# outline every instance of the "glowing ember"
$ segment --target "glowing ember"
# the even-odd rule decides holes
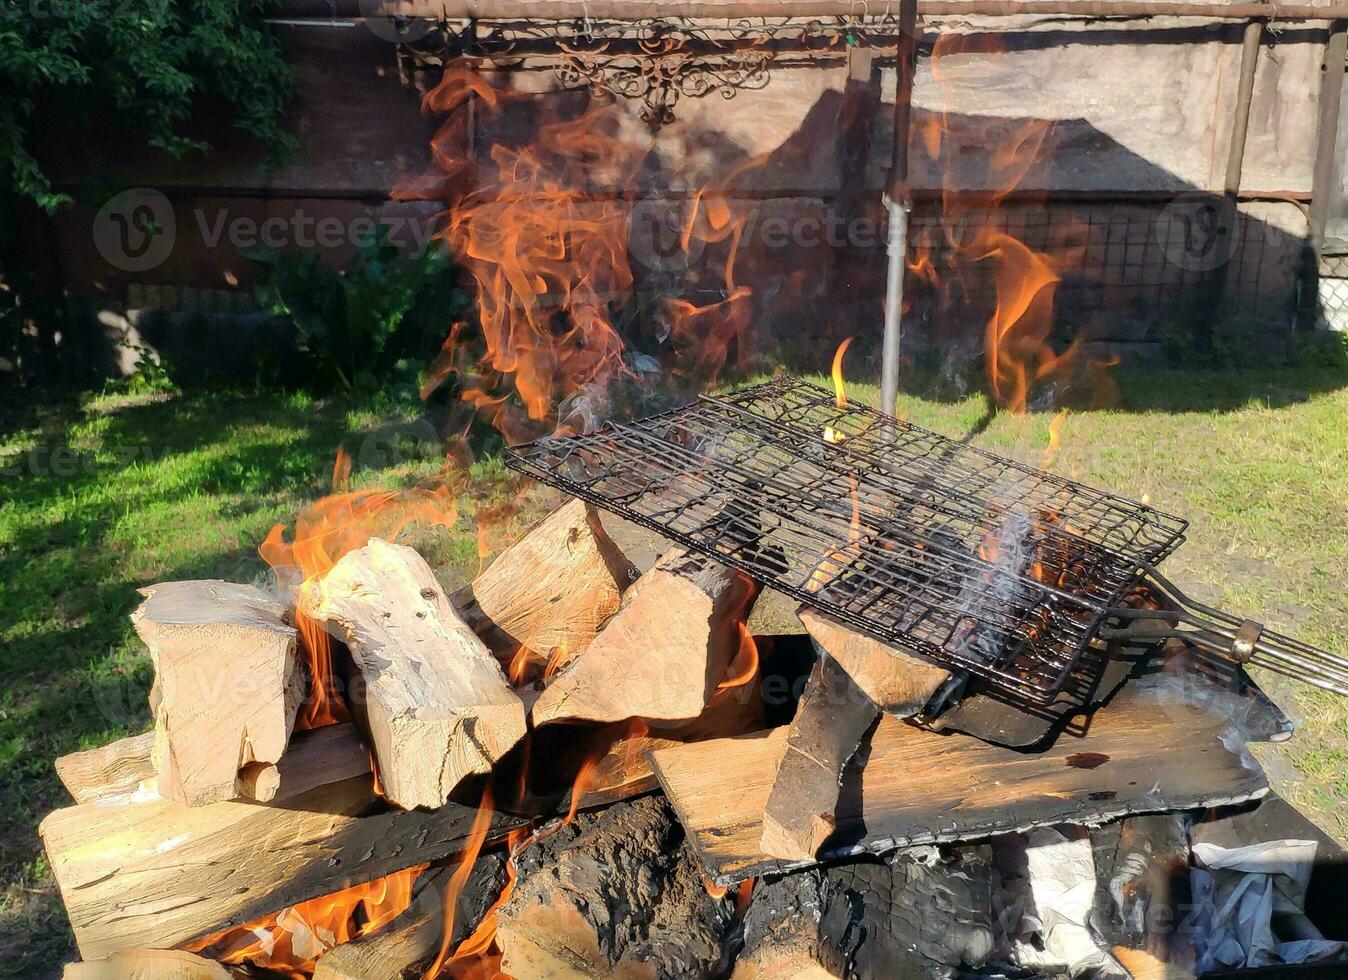
[[[302,978],[312,973],[320,956],[335,946],[377,931],[406,909],[411,902],[413,883],[429,865],[422,864],[379,879],[291,906],[281,911],[185,944],[182,948],[230,965],[250,965]]]

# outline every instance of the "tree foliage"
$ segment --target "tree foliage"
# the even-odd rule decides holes
[[[33,136],[50,112],[82,121],[97,120],[143,131],[150,143],[177,157],[206,146],[180,131],[196,102],[206,98],[228,106],[238,127],[282,154],[292,144],[281,123],[294,82],[277,40],[262,21],[269,0],[0,0],[0,186],[51,211],[67,198],[51,182],[33,151]]]

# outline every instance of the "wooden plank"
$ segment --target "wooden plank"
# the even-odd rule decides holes
[[[231,980],[233,974],[218,962],[181,950],[151,950],[128,951],[102,960],[66,965],[61,980]]]
[[[155,772],[151,756],[156,733],[152,730],[143,734],[123,738],[94,749],[74,753],[55,759],[54,767],[62,783],[77,803],[86,803],[134,791],[142,784],[155,779]]]
[[[1268,792],[1265,776],[1248,753],[1224,746],[1225,719],[1177,701],[1163,680],[1154,684],[1135,683],[1095,715],[1084,738],[1064,736],[1043,752],[1031,754],[993,746],[967,736],[935,734],[884,716],[872,736],[868,758],[854,786],[844,786],[833,849],[883,852],[914,844],[972,839],[1054,823],[1096,824],[1128,814],[1214,806],[1257,798]],[[653,752],[652,765],[714,882],[727,885],[749,876],[811,863],[777,861],[761,852],[762,817],[786,741],[785,728],[765,734],[709,741]]]
[[[476,809],[453,802],[434,812],[389,810],[374,794],[370,774],[310,789],[297,778],[290,783],[303,791],[288,795],[282,772],[282,789],[273,805],[231,800],[196,808],[140,793],[55,811],[41,823],[40,832],[83,957],[93,959],[140,948],[168,947],[416,864],[446,858],[463,848]],[[313,773],[320,770],[330,748],[319,744],[312,753],[298,738],[282,762]],[[491,829],[495,835],[523,821],[497,815]]]
[[[403,980],[412,968],[433,957],[440,949],[445,923],[444,898],[449,882],[459,866],[450,864],[428,870],[417,878],[411,905],[379,931],[342,944],[320,957],[312,980]],[[451,947],[465,940],[476,927],[489,907],[500,895],[506,879],[506,862],[503,854],[489,854],[478,858],[455,902]]]
[[[487,647],[459,618],[426,561],[413,549],[376,538],[345,555],[323,578],[302,590],[297,605],[307,615],[340,628],[360,676],[347,697],[372,742],[385,797],[402,807],[440,807],[463,778],[485,772],[524,735],[525,709]]]

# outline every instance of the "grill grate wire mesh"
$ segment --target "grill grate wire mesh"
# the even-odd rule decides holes
[[[629,423],[612,423],[585,435],[549,437],[508,450],[508,466],[651,529],[840,619],[864,633],[897,644],[950,668],[968,670],[1031,702],[1047,703],[1062,686],[1108,611],[1140,577],[1136,562],[1159,563],[1183,541],[1187,524],[1183,520],[958,442],[851,402],[840,407],[831,392],[794,378],[784,377]]]

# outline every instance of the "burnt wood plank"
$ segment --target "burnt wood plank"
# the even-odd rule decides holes
[[[1031,754],[994,746],[966,736],[935,734],[884,716],[872,736],[866,764],[851,786],[845,784],[838,812],[838,831],[824,854],[862,850],[880,853],[912,844],[973,839],[1055,823],[1097,824],[1130,814],[1215,806],[1257,798],[1268,792],[1263,772],[1242,748],[1228,749],[1222,739],[1229,733],[1224,718],[1176,700],[1163,681],[1158,684],[1134,684],[1094,717],[1084,737],[1063,737],[1043,752]],[[727,885],[749,876],[812,863],[775,860],[761,852],[762,817],[786,743],[785,728],[770,733],[710,741],[653,752],[652,765],[714,882]]]

